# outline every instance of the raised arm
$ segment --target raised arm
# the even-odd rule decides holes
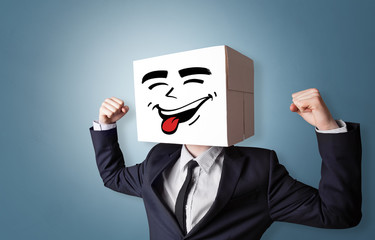
[[[347,131],[343,133],[317,133],[320,154],[322,158],[321,179],[318,189],[313,188],[291,178],[286,170],[278,161],[275,153],[271,154],[270,159],[270,168],[268,197],[271,218],[276,221],[284,221],[324,228],[343,228],[352,227],[358,224],[361,218],[361,142],[359,124],[347,123]],[[315,89],[310,89],[293,94],[293,102],[290,107],[291,111],[299,113],[305,120],[316,127],[320,130],[328,131],[338,127],[321,97],[319,92]]]
[[[135,196],[142,197],[142,188],[144,167],[144,163],[138,164],[134,166],[128,167],[125,166],[124,158],[118,143],[117,128],[115,127],[108,130],[102,131],[95,131],[92,127],[90,130],[91,135],[95,152],[96,160],[99,172],[105,186],[115,191]],[[124,102],[117,98],[113,97],[105,100],[102,104],[99,111],[99,124],[105,125],[106,124],[113,124],[120,119],[129,111],[129,107],[124,105]]]

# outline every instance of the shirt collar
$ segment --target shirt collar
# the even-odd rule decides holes
[[[203,170],[207,173],[209,173],[209,171],[212,166],[215,162],[215,161],[222,151],[223,147],[212,146],[207,150],[195,158],[193,157],[187,149],[185,145],[183,145],[181,150],[180,161],[180,171],[183,171],[187,164],[190,160],[195,160]]]

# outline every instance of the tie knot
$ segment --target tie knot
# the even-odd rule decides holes
[[[191,170],[198,166],[198,165],[197,161],[193,160],[190,160],[187,165],[189,171],[190,170]]]

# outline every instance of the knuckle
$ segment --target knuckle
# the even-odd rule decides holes
[[[115,97],[112,97],[113,100],[117,103],[121,105],[124,104],[123,100],[120,99]]]
[[[316,104],[320,104],[321,102],[321,98],[319,96],[315,96],[313,99],[314,103]]]

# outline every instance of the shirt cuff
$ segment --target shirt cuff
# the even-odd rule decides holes
[[[329,133],[327,134],[345,133],[347,132],[347,127],[345,122],[341,120],[336,120],[337,125],[338,123],[339,128],[328,130],[318,130],[316,127],[316,132],[325,134]]]
[[[109,130],[117,127],[116,123],[111,124],[107,124],[101,123],[98,121],[93,121],[93,127],[94,131],[102,131]]]

